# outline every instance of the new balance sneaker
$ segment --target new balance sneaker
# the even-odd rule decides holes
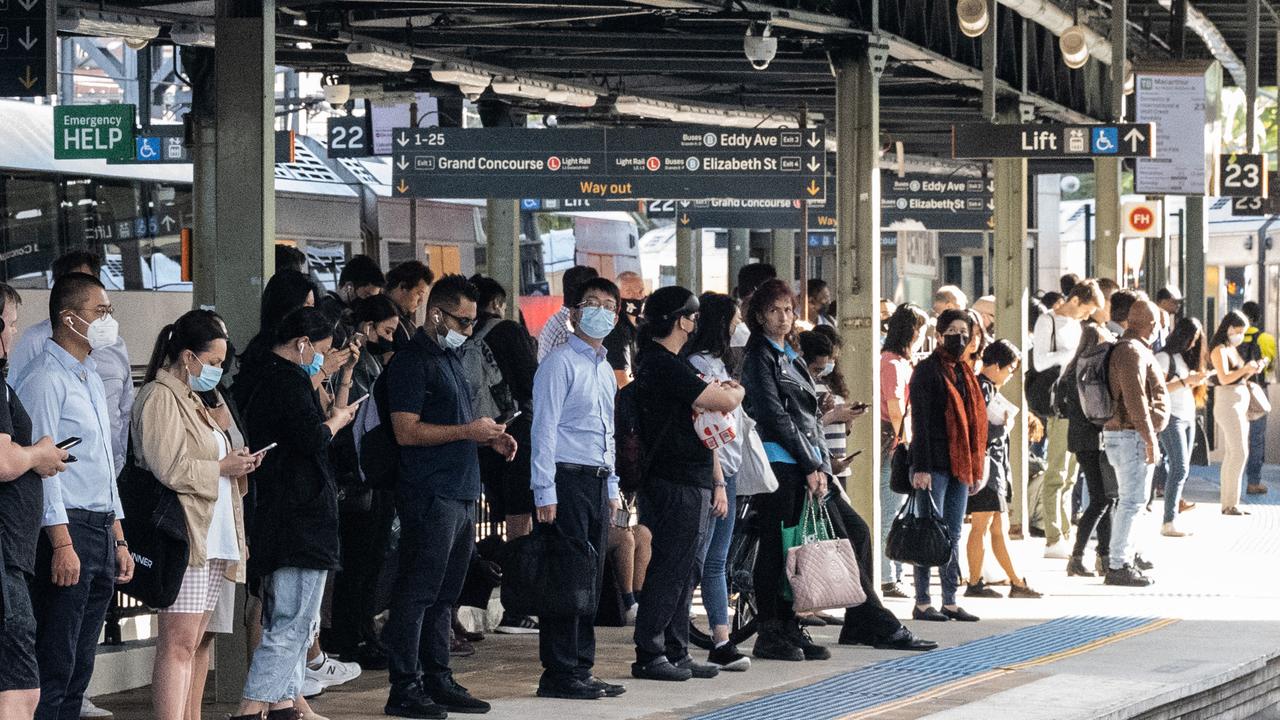
[[[91,701],[89,697],[83,695],[80,713],[80,718],[110,718],[114,717],[112,712],[98,707]]]
[[[530,617],[508,614],[504,613],[503,617],[495,631],[500,634],[535,634],[539,632],[539,627],[537,621]]]
[[[750,658],[740,653],[734,644],[729,641],[724,644],[717,646],[710,651],[707,662],[719,666],[723,671],[740,672],[749,669],[751,665]]]
[[[1064,539],[1057,542],[1046,546],[1043,557],[1049,559],[1056,559],[1065,560],[1071,557],[1072,548]]]
[[[353,662],[342,662],[322,652],[317,663],[307,662],[306,677],[315,680],[323,689],[344,684],[358,678],[362,672],[361,666]]]
[[[309,676],[304,676],[301,692],[304,698],[310,699],[323,694],[325,690],[325,686],[318,680]]]

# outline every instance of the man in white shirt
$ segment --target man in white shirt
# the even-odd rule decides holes
[[[1078,471],[1074,456],[1068,449],[1068,421],[1055,415],[1045,419],[1046,450],[1046,469],[1041,490],[1042,519],[1046,540],[1045,558],[1068,559],[1072,553],[1069,541],[1070,527],[1070,499]],[[1106,301],[1096,281],[1086,280],[1077,284],[1059,307],[1040,316],[1035,325],[1033,341],[1034,368],[1039,372],[1053,371],[1057,375],[1074,357],[1082,335],[1081,321],[1093,314]]]
[[[588,280],[598,277],[598,272],[595,268],[579,265],[566,270],[562,279],[564,306],[548,319],[538,336],[538,345],[537,358],[540,363],[553,349],[566,342],[568,338],[574,331],[570,319],[570,312],[581,300],[582,287]]]

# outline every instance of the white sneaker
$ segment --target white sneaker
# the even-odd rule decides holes
[[[80,718],[110,718],[114,717],[113,712],[95,706],[87,696],[83,696],[80,714]]]
[[[1056,543],[1046,546],[1043,557],[1049,559],[1065,560],[1071,558],[1071,548],[1065,540],[1060,540]]]
[[[1185,531],[1177,529],[1173,522],[1168,522],[1162,524],[1161,535],[1168,537],[1185,537],[1194,534],[1190,531]]]
[[[322,687],[327,688],[344,684],[357,678],[361,675],[362,669],[358,663],[339,661],[326,654],[322,653],[320,666],[313,668],[309,662],[306,669],[307,678],[313,678],[320,683]]]
[[[312,677],[308,673],[304,678],[302,686],[301,693],[304,698],[309,699],[316,697],[324,693],[325,689],[324,685],[318,680]]]
[[[636,618],[638,613],[638,603],[633,603],[625,612],[625,624],[628,626],[634,626],[636,622]]]

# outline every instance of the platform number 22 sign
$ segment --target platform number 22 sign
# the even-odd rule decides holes
[[[328,156],[332,158],[353,157],[362,157],[370,155],[371,151],[364,117],[347,117],[330,117],[328,127]]]

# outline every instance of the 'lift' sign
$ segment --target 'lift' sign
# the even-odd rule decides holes
[[[1139,238],[1162,237],[1162,213],[1161,202],[1129,202],[1122,205],[1123,229],[1123,236]]]

